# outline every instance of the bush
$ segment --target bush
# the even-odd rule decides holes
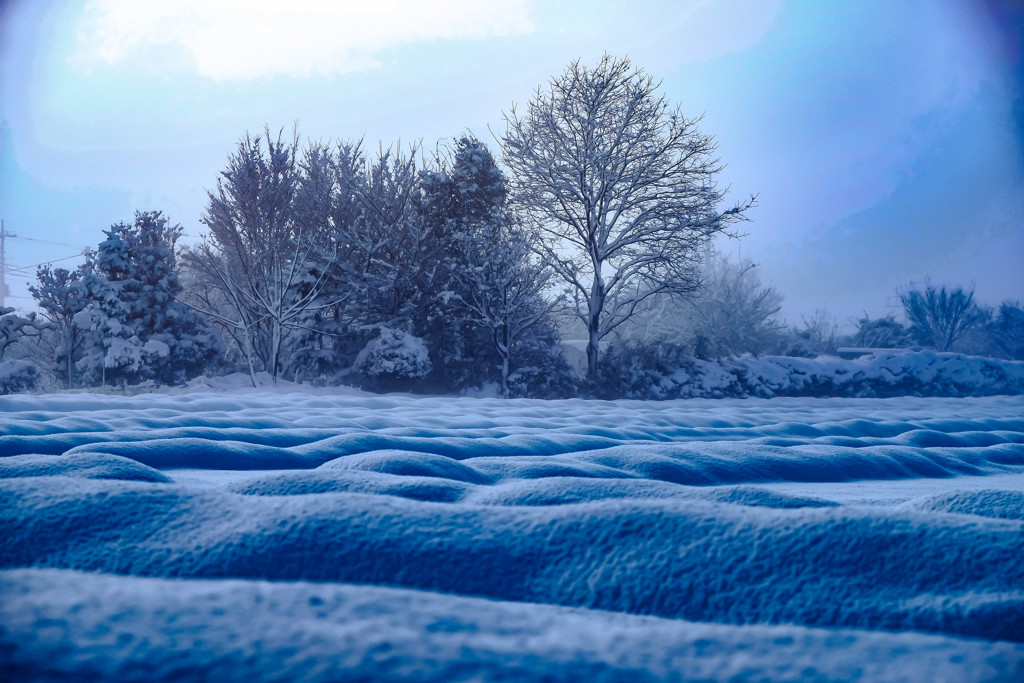
[[[28,361],[19,360],[0,361],[0,395],[16,393],[35,389],[39,380],[39,374],[37,368]]]
[[[570,398],[577,394],[579,380],[575,371],[570,365],[562,352],[553,330],[543,330],[538,334],[528,334],[513,347],[513,356],[516,362],[508,378],[509,396],[548,399]]]
[[[857,321],[857,331],[850,341],[854,346],[862,348],[901,348],[909,346],[912,342],[906,328],[891,314],[881,318],[872,319],[866,315]]]
[[[910,333],[921,345],[941,351],[955,350],[960,342],[973,330],[986,323],[988,314],[973,301],[973,290],[965,290],[960,287],[948,289],[944,286],[938,288],[929,284],[922,290],[914,289],[900,295],[906,317],[910,324]]]
[[[608,399],[622,398],[639,399],[666,399],[678,397],[677,388],[669,376],[692,360],[686,347],[680,344],[627,341],[609,346],[603,353],[601,360],[602,370],[597,385],[592,388],[597,397]]]
[[[431,367],[427,346],[420,338],[398,330],[382,327],[378,336],[367,343],[357,356],[353,365],[353,371],[368,379],[380,389],[389,389],[413,380],[421,379],[430,373]]]

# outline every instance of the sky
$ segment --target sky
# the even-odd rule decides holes
[[[576,58],[594,65],[604,53],[627,57],[661,82],[660,91],[689,117],[703,115],[700,131],[715,136],[732,202],[757,194],[744,239],[723,242],[719,249],[759,263],[763,281],[784,293],[783,314],[795,324],[823,309],[839,323],[898,312],[898,292],[925,282],[974,288],[980,303],[1024,299],[1024,4],[1015,0],[692,0],[623,2],[514,0],[442,0],[351,2],[208,0],[0,0],[0,215],[7,233],[9,305],[31,308],[27,286],[40,262],[72,267],[104,238],[102,231],[142,210],[160,210],[184,227],[188,242],[200,238],[206,197],[242,134],[297,125],[304,138],[319,140],[365,139],[368,148],[421,141],[426,149],[469,130],[497,151],[505,110],[520,105]]]

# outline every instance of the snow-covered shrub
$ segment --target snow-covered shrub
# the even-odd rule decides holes
[[[854,346],[862,348],[900,348],[910,346],[912,342],[907,329],[891,314],[880,318],[872,319],[866,315],[856,322],[857,330],[850,341]]]
[[[864,397],[921,396],[974,396],[1024,393],[1024,363],[994,360],[986,358],[928,351],[878,353],[851,360],[826,356],[810,359],[786,357],[771,357],[756,359],[746,357],[733,359],[723,364],[723,369],[740,379],[740,396],[831,396]]]
[[[958,344],[975,328],[984,325],[988,317],[987,312],[976,304],[973,297],[973,289],[967,290],[961,287],[948,288],[944,286],[938,287],[928,283],[923,290],[915,289],[899,294],[906,317],[909,322],[910,333],[920,344],[942,351],[960,350]]]
[[[403,331],[382,327],[378,336],[367,343],[357,356],[353,365],[353,371],[366,378],[378,381],[384,389],[398,381],[420,379],[429,374],[431,367],[428,350],[423,340]]]
[[[836,353],[839,343],[838,325],[834,317],[825,310],[817,310],[811,318],[803,317],[803,328],[791,327],[789,334],[789,339],[783,343],[783,355],[789,356],[809,358]]]
[[[23,360],[14,360],[10,361],[0,361],[0,395],[29,391],[35,388],[39,379],[39,374],[36,367],[30,362]]]
[[[631,344],[611,347],[605,356],[608,363],[606,378],[595,390],[602,398],[663,399],[702,397],[861,397],[940,396],[951,397],[1024,394],[1024,362],[999,360],[962,354],[896,350],[871,354],[852,360],[829,356],[810,358],[783,356],[754,357],[747,355],[711,362],[688,356],[679,346]]]
[[[549,328],[542,328],[526,335],[513,347],[513,356],[516,362],[508,378],[509,396],[548,399],[568,398],[577,395],[579,380],[576,372],[563,354],[555,332]]]
[[[665,399],[678,397],[677,388],[669,376],[692,359],[683,345],[667,343],[627,341],[609,346],[603,353],[601,358],[602,372],[594,391],[600,398]]]

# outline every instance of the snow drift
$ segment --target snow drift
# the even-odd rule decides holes
[[[642,401],[543,401],[258,393],[128,397],[83,395],[1,397],[0,409],[0,666],[28,679],[111,678],[122,680],[245,677],[261,680],[537,679],[651,680],[698,675],[711,680],[899,679],[1014,680],[1024,663],[1024,397]],[[831,493],[837,485],[866,489],[883,484],[907,488],[898,504],[848,504]]]

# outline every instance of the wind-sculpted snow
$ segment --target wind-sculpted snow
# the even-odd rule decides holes
[[[0,652],[9,652],[6,671],[14,680],[103,680],[148,683],[155,680],[334,681],[572,681],[637,683],[691,680],[754,681],[862,680],[959,682],[1014,679],[1024,675],[1024,648],[1018,645],[917,634],[898,634],[783,626],[730,626],[442,595],[429,592],[345,584],[175,580],[111,576],[56,570],[0,570]],[[13,634],[37,633],[33,647],[27,648]],[[66,648],[67,641],[79,644],[79,649]]]
[[[1024,521],[1024,491],[981,490],[969,492],[949,492],[912,501],[902,506],[906,509],[966,514],[986,517]]]
[[[27,680],[165,680],[186,678],[276,680],[665,680],[674,676],[718,680],[1016,680],[1024,663],[1024,398],[698,400],[658,402],[543,401],[353,395],[207,394],[135,397],[80,395],[0,397],[0,508],[0,668]],[[882,484],[909,492],[890,504],[849,504],[836,487],[869,493]]]
[[[63,478],[46,483],[24,478],[0,482],[0,545],[3,567],[52,567],[160,577],[223,578],[336,581],[397,586],[496,598],[735,624],[776,623],[916,630],[1024,642],[1024,563],[1024,524],[1012,521],[826,508],[779,509],[678,500],[606,499],[598,503],[530,507],[455,505],[362,494],[254,498],[215,490],[187,491],[178,486]],[[794,573],[793,558],[800,557],[799,571]]]
[[[998,397],[983,399],[776,400],[663,402],[507,401],[469,399],[291,395],[287,401],[259,393],[250,397],[194,395],[130,398],[140,404],[132,411],[128,397],[56,397],[49,411],[44,400],[32,397],[0,397],[0,408],[12,414],[0,432],[0,455],[104,453],[129,458],[154,468],[311,469],[340,458],[363,454],[388,472],[406,457],[405,468],[437,470],[434,475],[475,483],[542,476],[584,476],[635,477],[698,485],[753,483],[772,481],[836,481],[981,474],[1024,462],[1024,398]],[[455,466],[428,455],[464,462],[459,475],[440,473]],[[371,468],[354,460],[337,466]]]

